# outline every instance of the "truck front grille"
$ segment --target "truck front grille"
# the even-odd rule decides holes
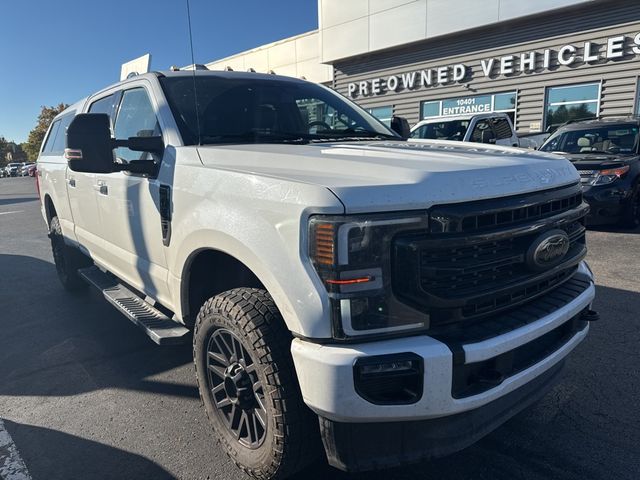
[[[569,279],[586,253],[584,220],[588,207],[581,201],[580,184],[569,187],[543,192],[532,195],[436,207],[430,213],[430,232],[401,235],[394,240],[393,265],[393,286],[396,297],[415,308],[429,314],[432,327],[453,322],[477,318],[511,308],[534,299]],[[569,239],[569,248],[561,263],[543,271],[533,270],[527,260],[527,253],[537,238],[551,230],[565,231]],[[434,228],[433,215],[437,217]]]

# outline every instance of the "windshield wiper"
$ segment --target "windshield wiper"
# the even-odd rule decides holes
[[[283,132],[259,132],[252,131],[244,133],[236,134],[204,135],[201,138],[203,144],[226,144],[224,143],[239,144],[266,143],[287,143],[304,144],[309,143],[309,139],[302,135]]]
[[[314,137],[309,139],[313,143],[341,141],[355,141],[378,140],[387,140],[391,139],[398,140],[402,140],[395,135],[366,130],[347,130],[340,132],[332,132],[325,134],[314,134]]]

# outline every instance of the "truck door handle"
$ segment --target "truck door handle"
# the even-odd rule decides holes
[[[73,188],[75,188],[76,187],[76,183],[75,178],[68,178],[67,181],[68,185]]]
[[[102,195],[108,195],[108,187],[105,181],[101,180],[99,180],[95,186],[94,184],[94,189],[100,193]]]

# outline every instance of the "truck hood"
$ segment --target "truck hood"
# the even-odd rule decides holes
[[[322,143],[301,145],[263,144],[212,146],[197,147],[204,166],[323,186],[331,190],[345,206],[346,213],[422,209],[436,204],[457,203],[518,194],[579,182],[579,175],[569,161],[555,155],[512,148],[444,141],[405,142],[399,141],[369,141],[364,142]]]
[[[564,154],[565,158],[571,161],[578,170],[599,170],[610,169],[637,162],[639,157],[631,155],[619,155],[593,154],[584,153],[582,154]]]

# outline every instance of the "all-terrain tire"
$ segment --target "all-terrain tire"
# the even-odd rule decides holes
[[[77,270],[91,265],[91,260],[81,252],[75,248],[68,246],[64,241],[58,216],[51,218],[49,237],[50,237],[53,256],[56,269],[59,279],[66,291],[76,292],[88,289],[88,284],[82,280],[78,274]]]
[[[317,417],[303,402],[290,351],[292,337],[270,295],[264,290],[252,288],[238,288],[220,294],[208,300],[202,307],[196,319],[193,344],[195,368],[201,398],[219,443],[236,465],[247,474],[257,479],[283,479],[301,470],[318,459],[323,452]]]

